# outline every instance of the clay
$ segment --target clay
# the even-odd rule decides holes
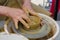
[[[40,22],[41,22],[39,17],[35,16],[31,16],[29,17],[31,21],[32,22],[28,23],[30,27],[28,30],[34,30],[35,28],[35,30],[40,26]],[[26,29],[27,31],[27,28]]]

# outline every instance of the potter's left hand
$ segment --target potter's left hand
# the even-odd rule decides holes
[[[30,13],[32,15],[37,15],[37,14],[33,9],[31,5],[31,0],[23,0],[23,9],[26,13]]]

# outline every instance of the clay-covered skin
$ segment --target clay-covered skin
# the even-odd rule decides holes
[[[29,29],[25,28],[23,29],[29,30],[33,30],[37,29],[40,25],[41,20],[40,17],[34,16],[29,16],[29,17],[31,21],[31,22],[27,24],[31,27]]]

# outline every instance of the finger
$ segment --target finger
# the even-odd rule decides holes
[[[31,15],[35,15],[36,17],[37,14],[34,10],[30,8],[31,9],[27,9],[28,11]]]
[[[29,13],[27,9],[25,7],[21,8],[28,14]]]
[[[27,28],[29,28],[28,24],[21,18],[18,20]]]
[[[31,15],[37,16],[39,14],[33,11],[29,11]]]
[[[39,14],[40,13],[37,13],[33,11],[29,11],[31,15],[36,16],[41,18]]]
[[[24,19],[29,23],[32,21],[27,17],[23,17],[23,19]]]
[[[6,20],[6,24],[8,24],[9,23],[11,19],[9,18],[10,19]]]
[[[9,23],[11,19],[10,18],[5,22],[4,27],[5,32],[9,34],[8,29],[8,23]]]
[[[14,23],[17,30],[18,28],[18,20],[14,20]]]

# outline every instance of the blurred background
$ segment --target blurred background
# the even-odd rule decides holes
[[[60,5],[60,0],[41,0],[35,1],[37,0],[32,0],[32,2],[33,2],[37,5],[41,6],[47,10],[48,11],[52,13],[51,16],[52,18],[59,21],[60,19],[60,7],[59,3]]]

